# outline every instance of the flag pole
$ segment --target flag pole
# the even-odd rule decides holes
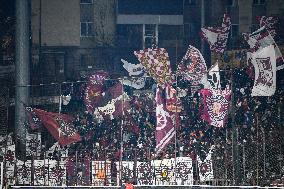
[[[124,88],[122,84],[122,118],[120,128],[120,140],[121,138],[120,145],[120,151],[119,158],[120,156],[119,163],[119,183],[121,187],[122,185],[122,164],[123,148],[123,132],[124,116],[125,116],[124,113],[124,108],[123,110],[124,104]],[[124,78],[122,78],[122,83],[124,83]]]

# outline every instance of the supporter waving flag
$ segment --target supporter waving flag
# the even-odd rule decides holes
[[[224,14],[222,25],[221,27],[207,27],[201,28],[201,37],[208,42],[210,46],[210,50],[217,53],[223,53],[226,47],[227,42],[231,26],[231,22],[230,17],[226,14]]]
[[[255,78],[254,85],[252,91],[252,96],[271,96],[275,93],[276,87],[276,65],[275,50],[272,44],[271,46],[266,47],[259,51],[252,54],[252,63],[255,69]]]
[[[73,123],[73,117],[69,116],[70,115],[56,113],[44,111],[44,110],[34,108],[33,111],[40,120],[42,122],[43,126],[47,128],[47,129],[54,138],[58,141],[61,146],[63,146],[80,141],[81,141],[81,138],[77,131],[74,127]]]
[[[165,84],[172,84],[174,81],[172,74],[168,52],[164,48],[160,48],[152,49],[148,48],[143,50],[138,51],[134,51],[135,55],[144,67],[146,72],[152,77],[154,78],[159,86],[165,87]]]
[[[276,70],[279,70],[284,68],[284,60],[282,55],[278,47],[273,38],[266,27],[263,27],[259,29],[251,34],[244,34],[244,37],[245,39],[248,43],[250,47],[250,52],[257,52],[257,51],[266,47],[270,45],[273,45],[275,50],[276,60]]]

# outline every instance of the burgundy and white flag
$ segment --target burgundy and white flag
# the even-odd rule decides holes
[[[199,87],[200,84],[205,84],[207,81],[207,67],[204,59],[202,55],[198,49],[190,45],[189,45],[188,49],[186,53],[181,61],[178,66],[178,71],[176,72],[180,75],[181,75],[193,85]],[[193,93],[196,91],[192,91]]]
[[[223,53],[226,47],[227,42],[231,26],[231,22],[230,17],[226,14],[224,14],[222,25],[221,27],[207,27],[201,28],[201,37],[209,43],[210,49],[210,50],[215,52],[218,53]]]
[[[212,156],[212,151],[211,149],[204,160],[200,160],[202,159],[198,156],[197,158],[198,160],[198,164],[199,174],[200,182],[211,181],[213,179],[214,179],[213,167]]]
[[[275,93],[276,87],[276,65],[275,50],[273,45],[270,45],[254,53],[252,53],[252,63],[255,69],[255,78],[254,85],[253,87],[251,96],[271,96]]]
[[[158,87],[156,93],[156,117],[157,121],[156,130],[156,152],[157,154],[161,152],[170,142],[174,137],[176,132],[175,127],[176,122],[178,122],[179,116],[179,115],[173,112],[168,111],[166,108],[165,101],[164,97],[162,97],[163,90],[162,89]]]
[[[144,72],[144,68],[142,64],[141,63],[139,64],[134,64],[130,63],[127,61],[123,59],[120,60],[123,62],[123,66],[127,71],[129,74],[129,76],[136,76],[140,75]]]
[[[200,92],[203,98],[203,104],[201,118],[208,122],[211,125],[217,127],[224,127],[227,118],[231,96],[231,90],[227,89],[223,90],[205,89],[202,89],[201,92]]]
[[[221,88],[220,83],[220,79],[219,66],[217,61],[213,66],[209,69],[207,77],[209,84],[209,88],[212,89],[219,89]]]
[[[160,48],[152,49],[148,48],[143,50],[138,51],[134,51],[134,53],[138,59],[145,68],[145,70],[150,76],[154,78],[159,86],[165,87],[165,84],[172,84],[174,81],[172,74],[168,52],[164,48]]]
[[[251,34],[247,35],[245,35],[245,39],[246,39],[250,47],[250,51],[253,52],[255,52],[261,49],[270,45],[273,45],[275,49],[276,63],[276,70],[279,70],[284,68],[284,60],[282,55],[278,47],[273,38],[265,27],[263,27],[259,29]]]
[[[103,85],[108,76],[109,75],[105,72],[97,72],[89,77],[89,80],[85,91],[84,102],[85,100],[85,105],[87,109],[90,114],[93,114],[95,109],[101,101],[103,97]]]
[[[279,20],[278,17],[270,16],[260,16],[256,18],[259,22],[260,27],[261,27],[265,26],[268,31],[269,31],[270,35],[274,38],[276,35],[277,24]]]
[[[181,112],[182,110],[182,103],[180,99],[177,95],[177,90],[171,86],[169,85],[167,85],[165,89],[166,89],[166,107],[168,111],[175,112]]]

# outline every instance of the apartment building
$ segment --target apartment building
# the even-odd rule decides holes
[[[132,51],[154,46],[163,47],[167,49],[169,53],[171,62],[174,66],[180,60],[185,51],[188,44],[201,48],[201,41],[199,34],[203,14],[204,26],[220,26],[223,14],[227,13],[231,16],[232,26],[230,37],[228,41],[228,49],[235,49],[242,48],[241,43],[240,33],[253,31],[257,26],[256,16],[279,16],[284,15],[284,3],[280,0],[203,0],[204,3],[202,7],[202,0],[114,0],[31,0],[31,9],[32,62],[32,66],[34,83],[47,83],[56,81],[75,80],[94,71],[103,69],[118,75],[124,74],[120,60],[122,58],[134,63],[138,62]],[[206,43],[204,57],[210,57],[210,52]]]

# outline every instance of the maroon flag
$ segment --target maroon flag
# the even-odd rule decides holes
[[[162,96],[162,94],[163,90],[158,87],[156,93],[156,117],[157,121],[156,130],[156,152],[157,154],[161,152],[170,142],[174,137],[176,133],[175,126],[179,121],[179,115],[173,112],[170,112],[166,110],[165,104],[165,100]]]
[[[103,96],[103,85],[108,75],[106,72],[97,72],[89,77],[89,79],[85,93],[84,99],[86,107],[89,113],[93,114],[94,112],[95,107],[97,107]]]
[[[29,107],[25,107],[28,118],[28,121],[30,126],[32,130],[34,130],[42,128],[43,125],[42,125],[41,121],[34,111],[33,112],[33,108]]]
[[[202,89],[201,92],[203,99],[203,108],[201,118],[208,122],[211,125],[217,127],[224,127],[225,123],[226,122],[228,113],[229,105],[231,97],[231,91],[226,89],[226,90],[221,91],[223,90],[206,89]]]
[[[81,139],[80,135],[77,132],[72,122],[74,119],[70,116],[65,114],[53,113],[38,109],[33,109],[33,111],[38,117],[41,121],[42,123],[47,129],[50,133],[58,142],[61,146],[63,146],[76,142],[80,141]]]
[[[230,17],[226,14],[224,14],[223,22],[221,27],[207,27],[201,28],[201,37],[208,42],[210,46],[210,50],[215,52],[218,53],[223,53],[226,47],[227,42],[231,25]]]
[[[172,86],[168,85],[167,85],[165,89],[166,89],[166,107],[168,111],[175,112],[181,112],[182,108],[182,103],[180,99],[177,95],[177,91]]]
[[[273,38],[270,34],[266,27],[263,27],[261,28],[249,35],[245,34],[245,36],[244,36],[248,43],[250,47],[250,52],[252,52],[252,53],[264,48],[270,45],[273,45],[275,49],[276,61],[276,69],[279,70],[284,68],[284,60],[282,55],[278,47]]]
[[[134,51],[134,53],[138,59],[145,68],[145,70],[149,75],[155,79],[160,86],[164,87],[166,83],[170,84],[173,83],[174,79],[172,76],[168,52],[163,48],[152,49],[148,48],[143,50],[138,51]]]
[[[270,35],[274,38],[276,35],[277,34],[276,31],[277,24],[279,20],[278,17],[270,16],[259,16],[255,18],[259,21],[260,28],[261,27],[265,26],[268,31],[269,31]]]

